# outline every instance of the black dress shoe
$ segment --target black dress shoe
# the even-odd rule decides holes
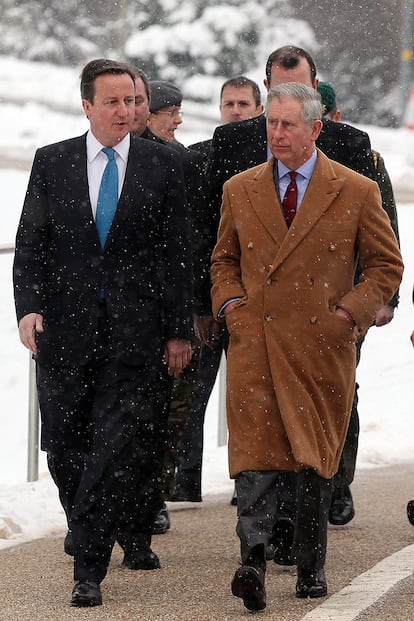
[[[66,554],[70,556],[74,556],[74,551],[72,535],[72,531],[68,530],[64,540],[64,550]]]
[[[331,524],[336,525],[345,525],[353,519],[355,514],[353,500],[349,486],[345,486],[345,487],[333,489],[331,504],[328,517]]]
[[[410,500],[407,505],[407,516],[410,523],[410,524],[414,525],[414,500]]]
[[[169,513],[167,507],[164,502],[162,507],[155,517],[151,530],[151,534],[157,535],[158,534],[163,534],[167,532],[170,528],[170,522]]]
[[[296,588],[296,598],[319,598],[327,595],[327,585],[323,569],[312,571],[298,568],[298,574]]]
[[[131,551],[125,551],[122,564],[129,569],[136,570],[154,570],[160,568],[160,562],[158,556],[153,552],[149,546],[141,545],[136,547]]]
[[[202,502],[202,498],[200,493],[196,491],[187,490],[177,485],[174,489],[173,494],[167,499],[173,502]]]
[[[247,565],[243,565],[237,569],[233,578],[231,585],[232,595],[243,599],[244,606],[249,610],[256,611],[262,610],[266,608],[265,578],[264,570],[259,567],[255,567]]]
[[[84,607],[102,605],[102,598],[99,584],[91,581],[76,580],[74,584],[71,600],[71,606]]]
[[[273,534],[270,542],[274,548],[274,552],[273,559],[275,563],[284,566],[292,566],[296,564],[292,557],[292,551],[294,536],[294,524],[292,520],[288,518],[279,518],[276,522],[273,528]]]

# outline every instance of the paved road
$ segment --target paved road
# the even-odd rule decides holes
[[[161,557],[162,569],[150,572],[126,570],[121,566],[122,552],[117,546],[114,551],[109,572],[102,586],[104,606],[86,610],[71,608],[68,604],[72,585],[71,559],[62,552],[63,537],[45,539],[0,552],[0,621],[64,621],[68,620],[109,621],[240,621],[252,617],[240,601],[231,595],[229,584],[239,560],[238,541],[235,534],[235,508],[230,506],[228,496],[209,496],[200,504],[172,504],[172,527],[168,533],[154,538],[153,548]],[[320,600],[298,600],[294,597],[295,571],[269,563],[267,574],[268,608],[258,616],[269,621],[414,621],[414,528],[407,521],[405,510],[407,500],[414,496],[414,464],[359,471],[353,486],[356,508],[356,518],[347,527],[330,527],[326,570],[330,597]],[[366,611],[359,611],[367,602],[373,604]]]

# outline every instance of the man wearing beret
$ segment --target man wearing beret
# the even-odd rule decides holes
[[[137,106],[136,113],[137,123],[134,129],[141,137],[160,142],[173,150],[183,168],[185,189],[189,214],[193,255],[194,325],[196,336],[201,337],[198,318],[206,315],[211,306],[209,270],[212,227],[208,217],[208,208],[205,191],[203,157],[201,153],[187,148],[175,139],[175,131],[183,121],[181,107],[183,96],[181,91],[174,83],[158,80],[147,82],[148,93],[144,93],[142,87],[136,102]],[[168,434],[161,489],[155,491],[160,495],[159,510],[152,527],[152,534],[164,534],[170,527],[170,520],[167,507],[163,500],[171,498],[174,487],[176,463],[181,437],[189,411],[194,389],[198,380],[199,366],[199,348],[195,347],[191,362],[186,371],[174,384],[169,411]],[[150,548],[143,549],[141,557],[134,568],[139,569],[154,569],[159,567],[159,560]],[[142,105],[147,105],[147,127],[143,129],[144,114],[142,112]],[[137,84],[142,85],[138,79]]]

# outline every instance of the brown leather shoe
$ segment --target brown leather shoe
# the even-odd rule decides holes
[[[91,581],[76,580],[74,584],[71,600],[71,605],[77,607],[84,607],[102,605],[102,598],[99,584]]]
[[[327,596],[327,585],[323,569],[315,571],[298,568],[298,575],[296,587],[296,598],[317,598]]]
[[[266,608],[265,577],[264,570],[259,567],[255,567],[247,565],[242,565],[235,572],[231,585],[232,594],[243,599],[244,606],[249,610],[254,611],[262,610]]]

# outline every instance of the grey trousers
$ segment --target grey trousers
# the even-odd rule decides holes
[[[236,480],[236,488],[238,500],[237,508],[238,518],[236,531],[240,539],[242,564],[259,563],[264,569],[266,565],[265,552],[272,537],[273,529],[278,517],[280,501],[288,487],[292,489],[293,480],[296,493],[296,515],[291,518],[294,524],[293,558],[300,568],[315,571],[323,568],[326,558],[328,514],[331,500],[332,488],[331,479],[324,479],[311,469],[306,469],[296,474],[291,472],[273,471],[247,471],[240,473]]]

